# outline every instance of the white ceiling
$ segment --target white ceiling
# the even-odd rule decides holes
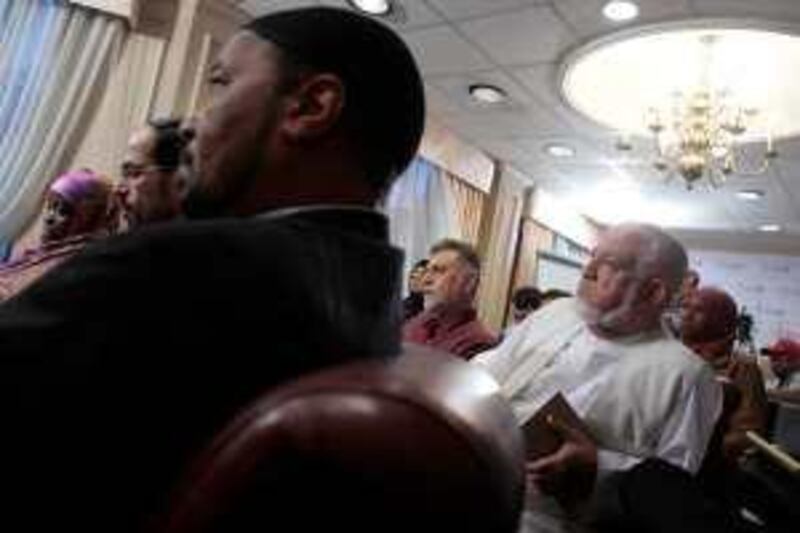
[[[745,240],[767,239],[753,230],[760,224],[777,223],[785,227],[784,236],[769,236],[770,243],[780,239],[786,252],[792,250],[794,237],[800,236],[800,141],[783,141],[776,146],[782,155],[772,171],[757,178],[733,178],[722,190],[688,192],[677,183],[665,184],[649,165],[649,147],[645,144],[636,145],[632,155],[624,157],[614,147],[614,133],[584,119],[561,102],[557,87],[558,66],[565,55],[588,41],[617,30],[643,24],[704,17],[756,19],[800,26],[800,0],[637,0],[641,16],[631,24],[611,23],[600,14],[605,0],[400,0],[407,16],[404,23],[392,23],[413,50],[425,77],[430,116],[463,138],[522,171],[537,184],[586,210],[616,219],[640,218],[689,232],[735,235]],[[285,8],[307,5],[346,5],[345,0],[239,0],[242,7],[255,15]],[[466,90],[469,85],[482,82],[501,86],[511,96],[509,103],[490,108],[473,103]],[[556,161],[541,150],[546,144],[555,141],[568,143],[576,149],[576,158]],[[767,196],[762,202],[744,203],[733,194],[741,188],[762,188]]]

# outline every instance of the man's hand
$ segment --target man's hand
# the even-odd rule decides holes
[[[583,500],[591,494],[597,472],[597,448],[593,441],[581,431],[551,416],[547,421],[564,441],[556,452],[532,462],[527,463],[526,468],[529,483],[534,483],[542,492],[554,496],[566,507]]]

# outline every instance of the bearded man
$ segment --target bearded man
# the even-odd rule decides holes
[[[559,300],[526,318],[497,348],[476,356],[475,361],[486,366],[499,382],[522,426],[555,394],[560,392],[585,422],[598,449],[597,453],[571,453],[578,448],[569,438],[557,453],[528,464],[531,491],[565,486],[558,481],[577,466],[595,468],[601,476],[606,472],[629,469],[645,458],[659,458],[693,473],[698,470],[722,405],[722,393],[711,368],[670,335],[662,325],[662,316],[680,287],[687,265],[687,256],[681,244],[654,226],[626,224],[610,228],[601,236],[579,284],[577,298]]]
[[[0,308],[1,408],[7,436],[0,448],[4,481],[15,490],[5,507],[30,531],[77,528],[84,532],[151,532],[154,518],[166,507],[185,468],[243,408],[271,389],[305,374],[357,359],[384,359],[400,353],[400,295],[402,252],[388,244],[388,221],[373,207],[416,154],[426,117],[420,71],[404,41],[381,23],[345,10],[322,7],[279,11],[251,21],[228,41],[212,64],[209,82],[215,87],[208,106],[181,134],[187,144],[180,176],[187,180],[181,210],[191,219],[179,224],[152,224],[91,247]]]

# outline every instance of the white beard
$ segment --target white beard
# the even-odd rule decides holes
[[[582,299],[580,301],[580,312],[588,326],[607,332],[612,333],[627,329],[626,326],[636,318],[634,308],[637,303],[637,298],[641,282],[635,280],[628,288],[621,302],[614,308],[603,311],[596,309]]]

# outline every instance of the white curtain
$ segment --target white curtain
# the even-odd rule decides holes
[[[112,71],[102,99],[81,142],[69,164],[70,168],[87,167],[104,174],[118,178],[119,168],[125,152],[130,134],[145,123],[149,116],[166,47],[166,39],[140,33],[130,33],[126,39],[118,60],[113,62]]]
[[[429,247],[440,239],[447,238],[463,239],[457,216],[456,204],[451,188],[439,168],[421,158],[416,158],[402,176],[397,179],[386,198],[384,210],[390,221],[390,234],[392,243],[405,251],[404,277],[416,261],[428,256]]]
[[[122,21],[99,12],[65,4],[60,0],[0,0],[0,141],[0,241],[14,239],[37,212],[45,189],[50,180],[62,170],[75,148],[105,85],[111,59],[119,50],[126,29]]]

